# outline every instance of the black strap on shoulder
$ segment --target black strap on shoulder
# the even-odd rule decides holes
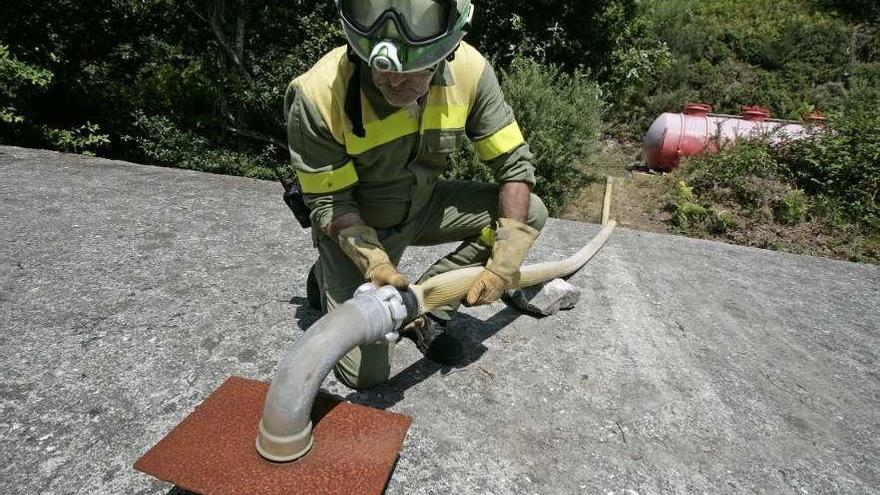
[[[349,47],[347,53],[348,59],[354,66],[353,71],[348,84],[344,106],[345,111],[352,124],[352,132],[357,136],[361,138],[365,137],[365,132],[361,107],[361,89],[360,80],[361,62],[358,56]]]
[[[457,51],[460,46],[460,42],[450,53],[446,58],[447,63],[448,62],[452,62],[455,60],[455,56]]]

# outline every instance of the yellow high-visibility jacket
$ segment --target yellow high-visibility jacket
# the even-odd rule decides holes
[[[456,51],[454,60],[440,63],[418,114],[388,104],[373,83],[369,67],[360,71],[362,117],[365,133],[363,137],[356,136],[345,110],[346,95],[354,66],[348,58],[345,45],[329,52],[308,71],[291,82],[285,96],[285,112],[292,165],[301,184],[314,226],[322,228],[342,214],[356,212],[372,227],[382,229],[402,224],[419,212],[428,202],[435,184],[447,165],[447,158],[467,136],[499,182],[514,181],[535,182],[532,155],[509,106],[505,101],[493,68],[478,51],[465,42]]]

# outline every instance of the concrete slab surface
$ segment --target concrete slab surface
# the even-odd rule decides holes
[[[454,330],[467,344],[467,363],[448,369],[425,360],[408,340],[398,346],[393,380],[384,385],[356,394],[329,377],[323,389],[352,401],[414,417],[387,494],[479,494],[880,493],[880,371],[877,360],[880,320],[880,267],[822,259],[621,229],[572,282],[583,291],[576,308],[541,320],[518,314],[501,303],[463,311]],[[270,381],[281,353],[319,316],[305,305],[304,280],[316,252],[285,206],[276,183],[11,147],[0,149],[0,494],[166,494],[173,487],[134,470],[131,465],[231,375]],[[529,260],[562,259],[591,238],[599,226],[565,221],[550,222]],[[408,250],[401,269],[415,276],[451,246]]]

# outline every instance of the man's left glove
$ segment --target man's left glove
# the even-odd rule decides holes
[[[506,289],[519,281],[520,273],[520,268],[525,257],[539,235],[539,231],[519,221],[509,218],[499,218],[491,258],[487,263],[485,268],[471,286],[466,298],[466,304],[473,305],[488,304],[497,300]]]
[[[379,241],[377,233],[374,229],[366,225],[354,225],[341,230],[338,234],[337,242],[343,252],[352,260],[362,273],[365,279],[370,281],[379,286],[391,285],[399,289],[405,289],[409,283],[405,276],[399,273]]]

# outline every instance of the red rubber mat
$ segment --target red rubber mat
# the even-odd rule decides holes
[[[268,383],[231,376],[184,420],[134,464],[135,469],[193,492],[204,495],[279,494],[378,494],[383,492],[392,472],[402,443],[411,422],[408,416],[335,400],[318,395],[312,413],[314,444],[310,452],[300,459],[289,463],[273,463],[262,458],[254,447]]]

